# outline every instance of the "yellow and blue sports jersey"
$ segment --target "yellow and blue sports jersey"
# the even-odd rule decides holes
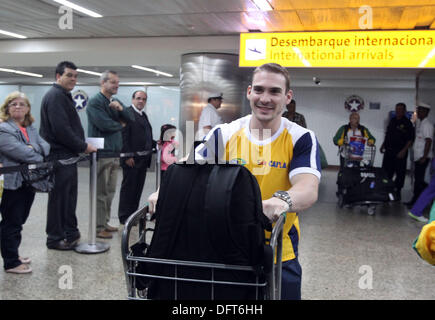
[[[214,159],[214,152],[216,151],[219,159],[245,166],[256,178],[260,187],[263,200],[270,199],[275,191],[282,190],[288,191],[291,187],[290,179],[295,175],[303,173],[315,174],[320,180],[320,159],[317,141],[313,132],[281,117],[281,125],[279,129],[274,135],[260,141],[253,137],[249,129],[251,115],[243,117],[228,124],[218,125],[209,132],[205,139],[205,144],[200,145],[196,150],[196,158],[202,158],[208,160]],[[294,259],[297,255],[297,251],[300,234],[299,221],[296,213],[288,213],[283,234],[283,261]]]

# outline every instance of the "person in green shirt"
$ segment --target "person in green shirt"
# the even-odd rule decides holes
[[[88,118],[88,137],[100,137],[104,138],[104,148],[101,153],[121,152],[122,146],[122,131],[128,121],[132,120],[129,113],[124,105],[118,100],[111,97],[117,93],[119,85],[119,78],[116,72],[108,70],[102,73],[100,81],[101,88],[100,92],[91,98],[88,103],[86,111]],[[116,190],[117,180],[117,175],[119,167],[119,158],[101,158],[98,162],[97,185],[97,237],[102,238],[112,238],[111,232],[117,231],[118,229],[109,225],[111,208],[112,201]]]
[[[367,144],[370,146],[374,145],[376,140],[375,138],[366,127],[360,125],[360,115],[356,112],[352,112],[349,117],[349,123],[340,127],[333,138],[333,143],[339,147],[343,146],[344,144],[348,144],[352,136],[361,137],[367,138]],[[344,165],[344,158],[340,153],[340,167],[342,168]]]

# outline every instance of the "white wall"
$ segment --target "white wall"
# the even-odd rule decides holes
[[[337,154],[337,147],[333,144],[332,139],[339,127],[344,124],[348,123],[349,113],[344,107],[345,99],[351,95],[355,94],[363,98],[365,103],[364,109],[359,112],[361,119],[360,123],[368,128],[376,140],[377,149],[379,149],[383,141],[387,122],[388,112],[394,109],[396,103],[403,102],[408,106],[408,110],[412,110],[414,105],[415,95],[415,90],[411,88],[364,88],[360,89],[352,88],[337,88],[331,87],[327,88],[319,86],[320,87],[294,87],[294,97],[297,102],[296,110],[304,115],[306,119],[308,128],[314,131],[325,153],[329,165],[339,165],[339,158]],[[377,150],[375,161],[375,166],[380,166],[382,162],[382,154]],[[380,102],[380,110],[370,110],[369,107],[370,102]]]

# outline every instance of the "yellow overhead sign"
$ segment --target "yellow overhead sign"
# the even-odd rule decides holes
[[[239,67],[253,67],[272,62],[288,67],[332,67],[415,68],[435,68],[435,30],[415,30],[413,31],[358,31],[336,32],[305,32],[283,33],[241,33],[240,40]]]

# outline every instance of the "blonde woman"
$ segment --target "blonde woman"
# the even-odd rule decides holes
[[[22,92],[13,92],[7,96],[0,108],[0,118],[2,121],[0,124],[0,161],[4,167],[20,165],[26,163],[37,163],[44,161],[44,156],[48,155],[50,147],[39,135],[36,129],[32,125],[34,120],[30,112],[31,108],[28,98]],[[4,261],[4,268],[6,272],[19,274],[30,273],[32,270],[29,264],[31,258],[24,258],[19,256],[18,249],[21,242],[21,233],[23,224],[26,222],[35,196],[33,189],[24,183],[22,174],[20,172],[4,173],[4,188],[0,208],[2,219],[0,223],[1,243],[1,254]]]

